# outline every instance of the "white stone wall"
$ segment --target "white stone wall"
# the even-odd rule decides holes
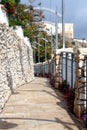
[[[34,79],[33,59],[33,55],[31,47],[27,46],[24,41],[19,38],[16,33],[12,28],[10,28],[4,24],[0,24],[0,112],[3,107],[6,101],[10,95],[10,94],[14,92],[14,89],[21,85],[25,84],[29,82]]]
[[[4,9],[4,5],[0,4],[0,23],[6,23],[4,24],[9,25],[9,21],[5,10],[1,8],[3,7]]]

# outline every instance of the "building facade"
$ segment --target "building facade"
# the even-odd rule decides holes
[[[65,37],[68,38],[73,39],[74,37],[74,27],[73,23],[65,23]],[[46,21],[43,22],[44,30],[48,30],[46,31],[50,34],[52,28],[52,33],[54,36],[56,31],[55,30],[55,23],[51,23]],[[62,36],[62,23],[58,23],[58,34],[61,34]]]

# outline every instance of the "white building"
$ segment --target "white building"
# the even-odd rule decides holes
[[[72,23],[65,23],[65,37],[73,39],[74,37],[74,27]],[[45,21],[43,23],[44,30],[46,30],[50,35],[51,29],[52,27],[52,34],[55,34],[56,30],[55,32],[55,23],[52,23]],[[62,34],[62,23],[58,23],[58,34]]]

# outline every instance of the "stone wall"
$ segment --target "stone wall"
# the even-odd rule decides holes
[[[86,88],[87,90],[86,85],[86,81],[87,83],[86,78],[86,70],[85,61],[85,57],[87,54],[87,48],[74,48],[75,57],[76,67],[76,78],[75,85],[76,89],[75,94],[74,109],[75,114],[76,114],[79,118],[84,111],[85,111],[86,107],[86,100],[85,102],[86,98]]]
[[[8,17],[5,10],[4,9],[4,5],[0,4],[0,23],[3,23],[1,24],[6,23],[4,24],[9,25],[9,22]]]
[[[19,38],[16,33],[12,28],[10,28],[4,24],[0,24],[0,111],[1,111],[4,105],[11,93],[14,93],[14,90],[19,86],[29,82],[34,79],[33,59],[32,50],[29,46],[26,45],[24,41]]]

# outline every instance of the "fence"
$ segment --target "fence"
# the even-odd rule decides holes
[[[50,73],[51,74],[55,75],[55,60],[53,59],[45,62],[39,63],[38,63],[34,65],[34,70],[35,76],[44,76]]]
[[[61,68],[62,78],[67,81],[70,85],[72,87],[74,87],[75,81],[75,65],[74,54],[69,52],[61,52],[60,56],[61,58]],[[45,76],[46,74],[50,73],[54,75],[55,75],[56,70],[55,72],[56,65],[55,64],[55,59],[53,59],[51,60],[46,62],[40,63],[35,64],[34,67],[34,71],[36,76]]]
[[[74,88],[75,80],[75,68],[76,70],[75,63],[74,54],[69,52],[61,52],[61,65],[62,69],[61,67],[62,78],[68,82],[72,88]]]
[[[64,51],[60,53],[60,61],[57,65],[56,59],[59,60],[56,57],[53,59],[49,61],[41,63],[35,64],[34,68],[35,70],[35,75],[40,76],[44,76],[49,73],[54,75],[55,79],[55,81],[59,80],[59,78],[61,79],[60,75],[59,74],[61,70],[61,74],[64,81],[65,79],[69,84],[71,88],[75,88],[75,94],[74,107],[74,111],[77,116],[80,117],[83,112],[85,111],[87,114],[87,55],[84,56],[82,52],[81,53],[77,51],[76,53],[68,52],[64,52]],[[59,85],[56,82],[57,86]]]

